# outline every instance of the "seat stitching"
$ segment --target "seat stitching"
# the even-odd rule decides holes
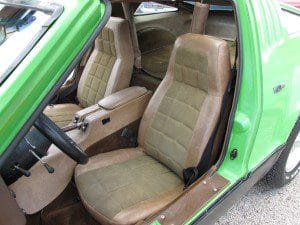
[[[154,127],[151,126],[150,129],[152,129],[165,136],[169,139],[170,139],[171,142],[174,142],[179,145],[183,148],[185,149],[186,147],[180,143],[175,139],[174,139],[165,133],[159,130]]]
[[[198,111],[200,110],[191,105],[185,102],[178,99],[174,98],[170,96],[165,95],[167,96],[164,97],[172,99],[183,104],[192,109],[196,111]]]
[[[174,118],[173,117],[166,114],[160,111],[157,111],[158,113],[165,117],[172,119],[173,121],[183,125],[190,130],[193,131],[193,128],[190,127],[186,124],[182,122],[181,122],[178,120]]]
[[[151,142],[146,141],[145,143],[152,147],[154,150],[155,148],[156,153],[166,156],[164,157],[171,161],[173,161],[178,165],[176,166],[181,167],[181,164],[174,159],[171,158],[163,152],[159,151],[158,150],[155,146],[150,143]],[[168,165],[163,164],[166,166]]]

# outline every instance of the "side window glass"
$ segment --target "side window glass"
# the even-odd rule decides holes
[[[46,26],[44,26],[51,17],[51,13],[46,13],[42,11],[16,7],[7,5],[0,3],[0,84],[5,79],[12,70],[30,50],[32,48],[32,44],[36,42],[38,38],[37,37],[43,34]]]
[[[139,6],[134,14],[136,16],[143,15],[156,14],[170,12],[174,12],[178,10],[178,8],[167,5],[154,2],[142,2]]]
[[[282,12],[282,19],[283,25],[287,30],[288,34],[291,35],[300,32],[300,15],[294,13],[283,9]]]

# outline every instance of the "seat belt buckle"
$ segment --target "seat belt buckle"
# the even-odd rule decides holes
[[[199,175],[199,171],[198,171],[197,167],[188,167],[190,168],[183,169],[184,188],[185,190],[188,187],[197,180]]]

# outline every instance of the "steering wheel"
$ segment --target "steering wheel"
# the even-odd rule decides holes
[[[45,115],[42,113],[35,122],[34,125],[39,131],[53,143],[62,151],[75,161],[80,164],[84,164],[87,163],[88,159],[88,154],[84,153],[82,149],[68,136],[51,120]]]

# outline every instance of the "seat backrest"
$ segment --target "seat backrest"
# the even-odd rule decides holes
[[[121,18],[111,17],[99,36],[95,41],[95,47],[89,59],[79,82],[77,95],[79,103],[82,107],[87,107],[97,103],[100,99],[129,86],[130,81],[133,69],[134,60],[134,56],[129,29],[128,21]]]
[[[229,52],[227,42],[213,37],[196,34],[185,34],[177,39],[171,56],[167,74],[153,96],[145,112],[140,125],[138,141],[148,154],[160,161],[182,177],[182,171],[184,168],[197,166],[202,156],[204,150],[216,126],[220,114],[223,96],[225,92],[227,84],[230,78],[230,69]]]

